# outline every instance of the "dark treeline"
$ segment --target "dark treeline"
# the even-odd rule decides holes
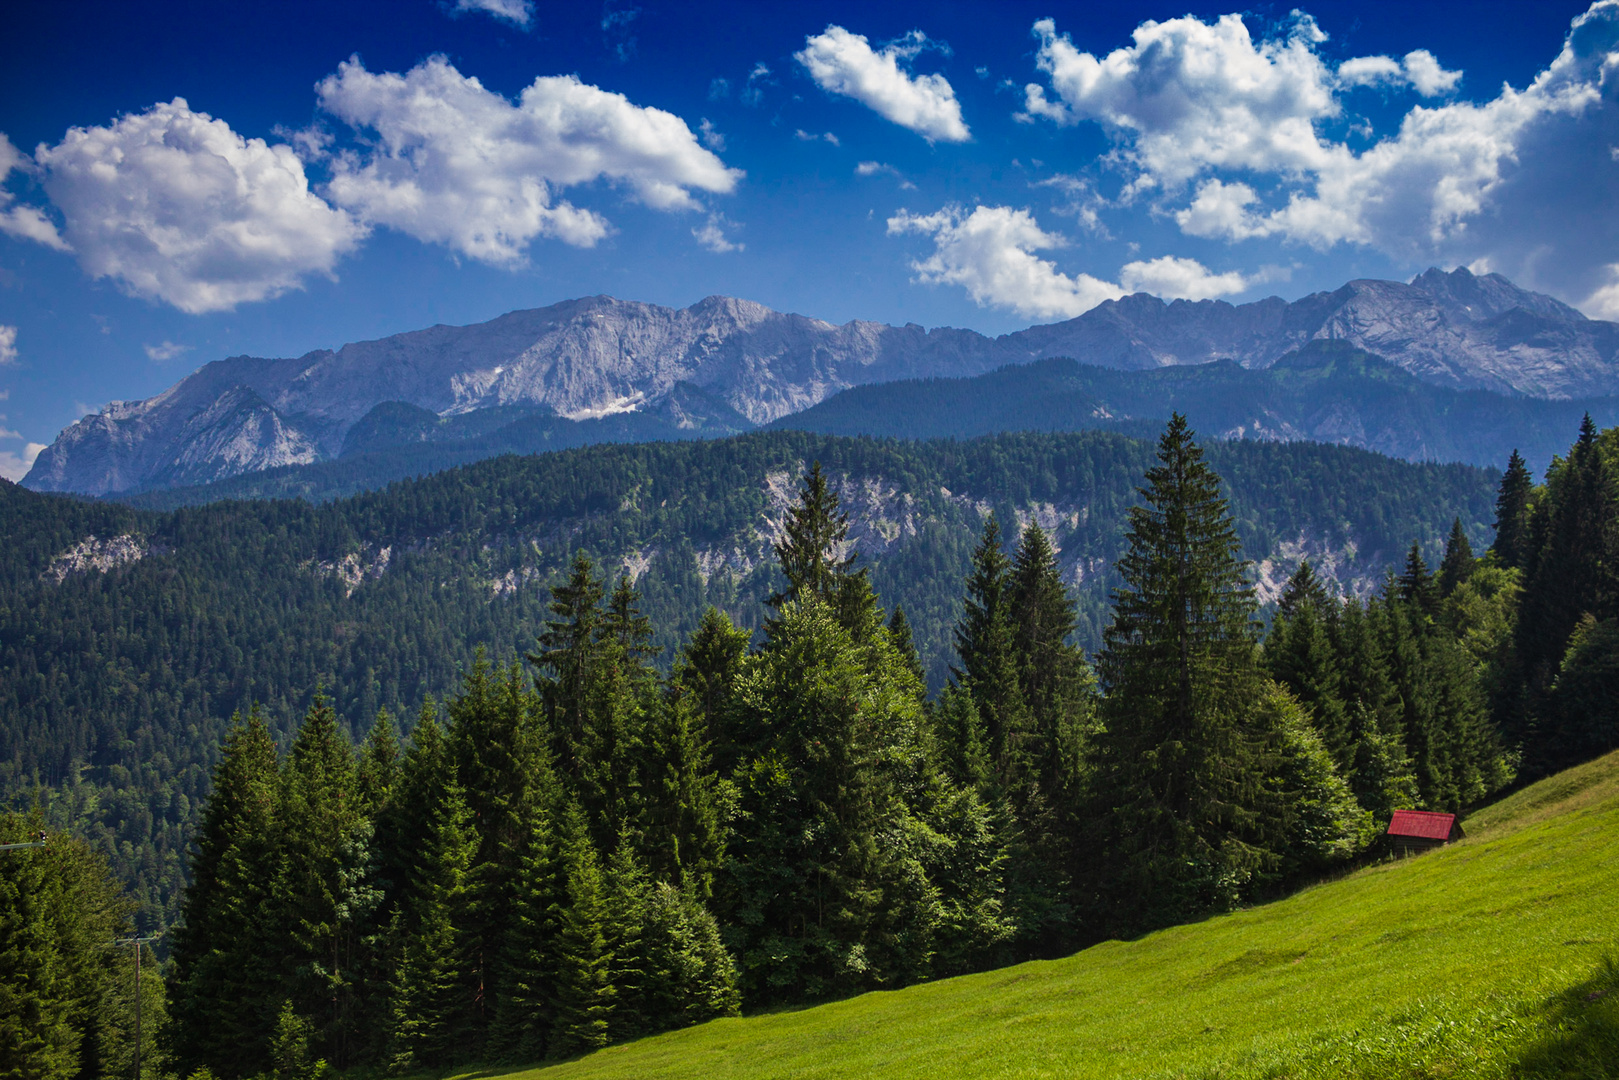
[[[424,706],[403,751],[385,714],[357,749],[324,701],[311,708],[284,756],[256,713],[232,727],[204,811],[174,954],[171,1042],[176,1066],[233,1077],[260,1073],[266,1060],[407,1069],[570,1055],[627,1037],[752,1008],[812,1001],[1043,956],[1222,910],[1285,889],[1366,851],[1391,807],[1459,808],[1512,779],[1469,633],[1493,628],[1511,588],[1486,584],[1506,571],[1472,559],[1459,529],[1437,577],[1417,549],[1369,602],[1339,601],[1302,565],[1263,648],[1255,596],[1220,481],[1177,417],[1128,517],[1111,619],[1093,667],[1073,640],[1078,616],[1049,536],[1035,523],[1009,538],[991,517],[970,559],[948,687],[930,703],[905,612],[886,612],[849,543],[850,522],[818,465],[808,475],[774,548],[781,583],[758,638],[710,607],[665,675],[650,664],[652,629],[628,576],[609,581],[581,554],[557,588],[529,663],[495,671],[480,660],[444,707]]]
[[[555,582],[582,548],[603,568],[633,564],[663,673],[712,605],[746,630],[761,631],[782,581],[767,539],[797,476],[818,459],[836,488],[857,504],[855,535],[875,588],[889,606],[903,605],[932,690],[948,682],[961,589],[985,512],[1011,523],[1034,515],[1047,524],[1077,605],[1076,644],[1100,647],[1126,512],[1153,446],[1111,434],[1008,434],[965,442],[910,443],[777,432],[706,442],[614,446],[491,460],[337,502],[226,502],[159,512],[32,493],[0,480],[0,802],[25,806],[43,788],[50,825],[88,835],[136,894],[142,930],[156,931],[176,918],[188,845],[230,715],[259,703],[280,749],[321,685],[346,732],[362,738],[380,709],[412,718],[426,699],[451,694],[477,646],[502,666],[531,648]],[[1226,482],[1245,556],[1260,561],[1300,538],[1345,556],[1339,572],[1361,577],[1399,556],[1414,537],[1436,558],[1446,524],[1458,514],[1477,543],[1486,537],[1496,476],[1468,466],[1414,465],[1339,446],[1213,443],[1207,452]],[[145,557],[105,569],[62,570],[57,562],[89,538],[127,537]]]

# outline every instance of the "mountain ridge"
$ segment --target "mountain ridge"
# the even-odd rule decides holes
[[[1619,398],[1545,400],[1434,386],[1346,342],[1317,339],[1263,369],[1245,369],[1231,360],[1126,372],[1057,358],[1001,368],[970,378],[909,380],[850,388],[810,408],[775,421],[768,428],[913,439],[974,438],[1019,423],[1025,430],[1062,431],[1109,429],[1140,435],[1154,434],[1173,411],[1183,413],[1202,438],[1316,442],[1355,446],[1411,461],[1455,461],[1498,468],[1516,448],[1537,473],[1566,448],[1585,412],[1602,428],[1619,422]]]
[[[648,411],[686,384],[715,401],[708,413],[731,413],[756,426],[805,410],[850,387],[910,378],[976,376],[1002,366],[1066,355],[1091,365],[1138,370],[1230,360],[1245,368],[1266,368],[1313,340],[1344,340],[1433,385],[1555,399],[1619,394],[1619,325],[1591,320],[1551,297],[1528,292],[1496,274],[1476,275],[1464,269],[1428,271],[1405,283],[1364,279],[1290,302],[1275,296],[1239,306],[1216,300],[1167,302],[1144,293],[1106,302],[1074,319],[990,338],[970,330],[852,321],[840,325],[730,297],[711,296],[681,310],[598,295],[515,312],[465,327],[436,326],[289,358],[234,357],[211,362],[152,399],[114,403],[67,428],[39,457],[23,484],[36,490],[102,495],[218,481],[271,468],[333,460],[343,455],[347,432],[380,405],[393,400],[447,419],[493,408],[528,407],[574,423]]]

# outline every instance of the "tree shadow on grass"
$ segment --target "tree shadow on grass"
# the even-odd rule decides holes
[[[1539,1014],[1547,1033],[1529,1044],[1517,1060],[1514,1075],[1539,1080],[1619,1080],[1619,965],[1611,955],[1594,976],[1545,1000]]]

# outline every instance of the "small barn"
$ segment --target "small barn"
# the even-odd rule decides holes
[[[1394,812],[1387,834],[1394,851],[1403,855],[1423,852],[1462,838],[1464,833],[1454,814],[1409,810],[1399,810]]]

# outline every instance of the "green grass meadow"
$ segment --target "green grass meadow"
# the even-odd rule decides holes
[[[1618,752],[1525,789],[1467,818],[1467,839],[1427,855],[1380,864],[1270,904],[1125,942],[1106,942],[1062,960],[1039,962],[796,1010],[725,1020],[609,1048],[573,1061],[500,1074],[544,1080],[890,1077],[963,1078],[1536,1077],[1619,1078],[1619,756]]]

